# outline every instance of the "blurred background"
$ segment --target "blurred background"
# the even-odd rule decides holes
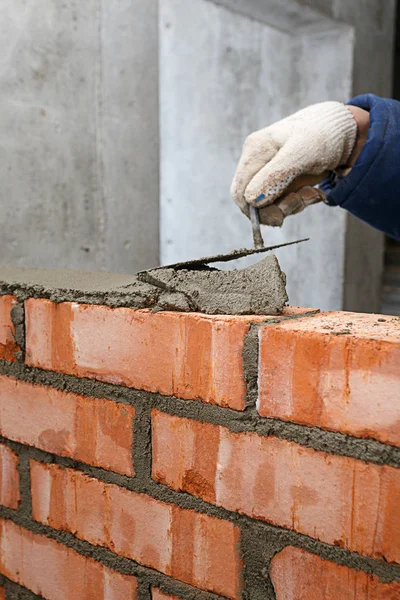
[[[229,188],[244,139],[251,131],[265,126],[311,103],[328,99],[343,101],[363,92],[400,98],[400,34],[395,0],[153,0],[0,0],[0,253],[1,264],[29,267],[64,268],[132,273],[140,269],[252,245],[251,226],[231,200]],[[281,230],[263,229],[267,245],[309,236],[310,242],[278,251],[278,258],[287,275],[290,303],[323,308],[400,314],[400,246],[339,209],[318,206],[287,220]]]

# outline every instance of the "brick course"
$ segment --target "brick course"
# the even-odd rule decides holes
[[[168,415],[155,410],[152,414],[153,424],[153,479],[178,490],[188,492],[224,508],[294,530],[333,545],[338,545],[368,556],[383,557],[387,560],[400,562],[400,470],[316,451],[276,437],[262,437],[254,433],[233,433],[223,427]]]
[[[205,402],[240,410],[244,410],[246,390],[243,373],[243,359],[242,355],[244,340],[252,321],[261,321],[269,318],[250,317],[213,316],[196,314],[159,312],[155,314],[147,310],[133,310],[125,308],[112,309],[104,306],[90,306],[73,303],[55,304],[47,300],[30,299],[25,303],[27,316],[26,327],[27,364],[37,367],[118,384],[186,399],[199,399]],[[297,308],[286,310],[288,315],[299,313]]]
[[[93,544],[108,547],[116,553],[190,584],[234,599],[239,598],[241,561],[238,553],[239,529],[229,522],[177,507],[86,476],[70,469],[61,469],[54,465],[46,465],[32,461],[31,474],[33,518],[54,528],[73,532],[76,536]]]

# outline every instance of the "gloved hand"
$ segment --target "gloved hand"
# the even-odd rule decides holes
[[[287,215],[299,212],[309,205],[324,199],[323,192],[309,186],[321,181],[327,172],[346,165],[352,153],[357,137],[357,123],[352,113],[343,103],[329,101],[309,106],[266,128],[253,133],[246,139],[243,150],[233,181],[231,189],[232,195],[242,211],[249,217],[249,203],[260,208],[260,223],[271,225],[281,225]],[[313,178],[302,179],[307,175]]]

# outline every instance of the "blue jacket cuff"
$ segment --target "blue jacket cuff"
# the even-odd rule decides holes
[[[367,140],[355,164],[349,174],[345,178],[338,177],[333,174],[321,184],[320,188],[324,191],[329,204],[341,206],[371,225],[396,238],[400,238],[400,202],[399,198],[400,180],[400,102],[388,99],[383,99],[370,93],[354,97],[348,104],[370,111],[370,125]]]

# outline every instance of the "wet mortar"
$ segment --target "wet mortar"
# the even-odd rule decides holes
[[[138,309],[143,308],[159,311],[201,312],[206,314],[255,315],[280,315],[288,300],[285,275],[281,270],[277,259],[273,254],[264,258],[255,265],[242,269],[223,271],[205,266],[191,270],[185,269],[159,268],[132,275],[122,275],[106,273],[94,273],[63,270],[53,271],[4,267],[0,267],[0,294],[12,293],[21,302],[30,297],[47,298],[55,302],[74,301],[85,303],[107,305],[111,307],[124,306]],[[15,323],[18,327],[21,317],[18,307],[14,312]]]

